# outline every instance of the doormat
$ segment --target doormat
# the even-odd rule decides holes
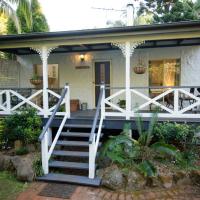
[[[48,184],[47,184],[44,188],[39,194],[39,196],[50,197],[66,199],[70,199],[70,198],[75,191],[77,187],[78,186],[67,184],[50,183]]]

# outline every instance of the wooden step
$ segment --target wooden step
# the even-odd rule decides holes
[[[52,155],[61,156],[78,157],[89,157],[89,152],[74,151],[66,151],[54,150],[52,154]]]
[[[50,173],[41,177],[38,177],[37,180],[44,181],[60,182],[67,183],[78,184],[92,186],[99,186],[101,182],[101,179],[97,177],[93,179],[89,179],[88,177],[84,176],[69,175],[63,174]]]
[[[67,146],[72,146],[85,147],[89,147],[89,143],[87,140],[86,142],[82,141],[70,141],[58,140],[56,145]],[[99,146],[101,146],[101,143],[99,143]]]
[[[71,162],[57,161],[50,161],[49,163],[49,167],[58,168],[64,168],[77,169],[88,170],[89,168],[89,164],[87,163]]]
[[[90,133],[78,132],[62,132],[60,136],[69,137],[90,137]]]
[[[63,127],[70,128],[92,128],[92,124],[67,124]],[[95,127],[97,128],[100,126],[98,125]],[[102,128],[104,128],[104,125],[102,125]]]
[[[69,146],[73,146],[88,147],[89,145],[90,144],[86,141],[87,142],[81,141],[70,141],[58,140],[56,145]]]

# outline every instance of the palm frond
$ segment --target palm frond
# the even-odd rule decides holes
[[[136,125],[139,135],[141,136],[143,132],[143,123],[142,118],[138,112],[136,115]]]
[[[20,0],[18,3],[18,7],[22,12],[24,16],[26,23],[28,29],[31,30],[32,30],[32,22],[33,24],[32,19],[31,5],[31,1],[27,0]],[[15,1],[17,0],[13,0]]]
[[[157,142],[151,145],[152,150],[153,149],[157,152],[163,154],[165,154],[176,157],[178,155],[178,151],[176,147],[172,145],[161,142]]]
[[[146,146],[149,146],[150,143],[153,137],[154,136],[152,136],[155,125],[157,121],[157,112],[154,112],[152,115],[149,125],[147,133],[146,144]]]
[[[0,13],[3,13],[8,16],[11,17],[11,18],[13,21],[17,29],[18,33],[21,33],[21,29],[19,21],[17,16],[16,13],[15,9],[13,8],[11,3],[13,2],[17,3],[15,2],[19,2],[16,0],[10,0],[10,4],[9,1],[1,0],[0,1]]]

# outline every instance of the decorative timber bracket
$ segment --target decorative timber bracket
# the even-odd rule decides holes
[[[134,52],[135,48],[136,48],[140,45],[144,43],[144,41],[140,40],[136,41],[132,41],[122,42],[113,42],[112,45],[118,47],[120,49],[121,49],[122,52],[124,56],[125,57],[126,57],[128,53],[129,56],[132,56]]]
[[[47,46],[42,46],[40,47],[33,47],[29,48],[31,49],[38,53],[42,61],[43,62],[49,58],[47,57],[49,57],[51,52],[58,47],[54,46],[53,47]]]

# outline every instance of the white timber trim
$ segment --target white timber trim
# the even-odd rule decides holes
[[[32,50],[36,51],[39,55],[41,59],[42,63],[43,71],[43,103],[44,117],[47,118],[48,116],[48,110],[49,106],[48,97],[48,57],[49,57],[51,52],[56,48],[58,47],[42,46],[38,46],[40,47],[31,47]]]

